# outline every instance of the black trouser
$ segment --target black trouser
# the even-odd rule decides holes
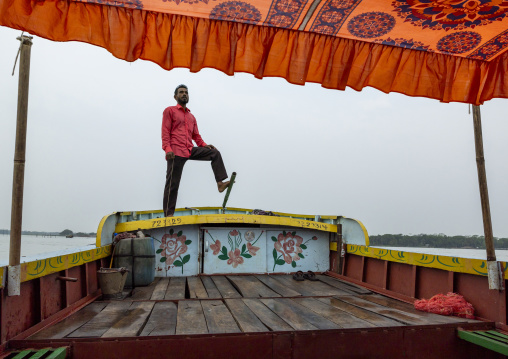
[[[166,180],[163,199],[163,207],[165,216],[169,216],[173,215],[176,207],[179,186],[183,169],[184,166],[187,160],[211,161],[211,166],[214,173],[216,182],[224,181],[228,177],[221,155],[219,151],[203,147],[193,147],[189,158],[175,156],[175,158],[167,161],[167,169]]]

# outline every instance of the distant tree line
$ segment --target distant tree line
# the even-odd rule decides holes
[[[66,229],[60,232],[54,232],[32,231],[22,231],[22,235],[26,235],[47,236],[63,236],[72,235],[75,237],[95,237],[97,233],[91,232],[90,233],[80,232],[74,233],[74,232],[68,229]],[[8,235],[10,234],[10,230],[6,229],[0,229],[0,234],[3,235]]]
[[[485,249],[485,243],[484,236],[475,235],[471,236],[447,236],[443,234],[419,234],[415,235],[393,234],[386,234],[382,235],[373,235],[369,237],[371,246],[382,246],[405,247],[422,247],[445,248],[474,248]],[[508,238],[500,238],[494,237],[494,246],[498,249],[508,249]]]

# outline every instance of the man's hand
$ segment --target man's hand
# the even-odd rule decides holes
[[[166,160],[171,160],[175,158],[175,156],[174,152],[167,152],[166,155]]]
[[[206,145],[208,146],[204,146],[204,147],[209,149],[216,150],[216,148],[212,145]]]

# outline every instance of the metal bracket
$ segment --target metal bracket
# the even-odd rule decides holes
[[[197,212],[197,215],[200,215],[200,210],[196,208],[189,207],[185,207],[185,209],[187,209]]]

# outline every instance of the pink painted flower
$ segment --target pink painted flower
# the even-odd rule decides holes
[[[236,230],[234,230],[229,233],[231,237],[232,236],[238,236],[239,232]]]
[[[221,244],[220,240],[216,240],[215,243],[210,245],[210,249],[214,250],[213,251],[213,255],[217,255],[220,251],[221,247]]]
[[[312,239],[312,240],[316,240],[319,238],[317,236],[313,236]]]
[[[297,261],[301,258],[297,254],[302,253],[302,249],[300,247],[303,241],[302,237],[295,235],[293,237],[292,233],[286,233],[285,237],[282,232],[278,236],[277,240],[274,244],[275,249],[282,254],[286,263],[291,265],[292,261]]]
[[[162,238],[161,242],[162,242],[159,248],[162,249],[161,256],[166,257],[166,265],[172,265],[176,258],[186,252],[188,248],[185,243],[186,239],[185,235],[178,237],[177,234],[165,234]]]
[[[249,253],[253,256],[255,256],[257,251],[261,248],[254,246],[250,243],[247,243],[247,249]]]
[[[229,251],[228,256],[229,254],[229,258],[227,262],[228,265],[232,265],[234,269],[235,268],[240,264],[243,264],[244,260],[241,256],[240,248],[239,250],[238,248],[233,251]]]

